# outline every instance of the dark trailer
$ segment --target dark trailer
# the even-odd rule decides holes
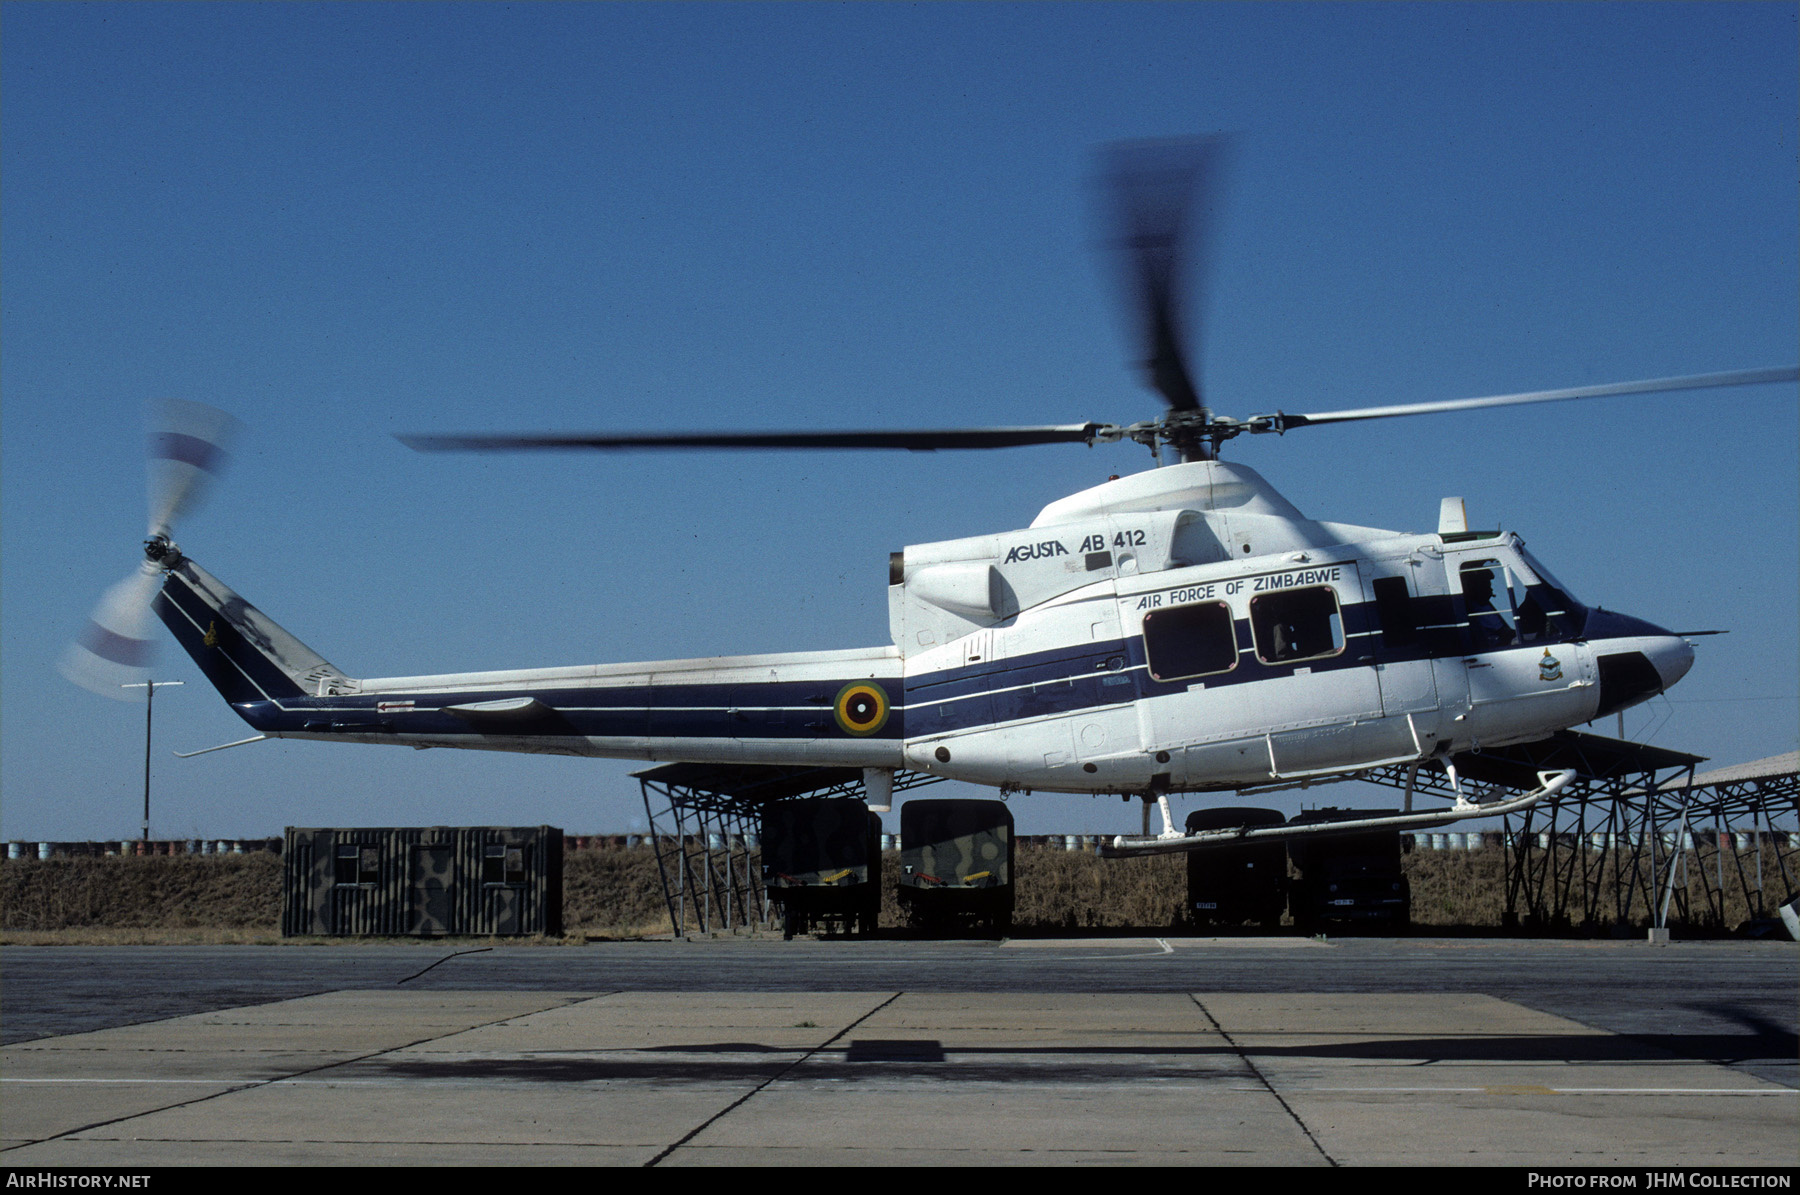
[[[1292,883],[1289,906],[1296,925],[1309,931],[1326,926],[1356,926],[1397,931],[1410,926],[1410,884],[1402,867],[1403,841],[1398,830],[1364,830],[1292,839],[1287,850],[1300,878]],[[1289,825],[1308,825],[1397,815],[1399,811],[1323,808],[1295,815]]]
[[[896,896],[915,924],[933,927],[983,925],[1003,934],[1010,930],[1015,904],[1015,837],[1013,817],[1004,802],[966,799],[912,800],[901,806],[901,864]]]
[[[783,908],[784,937],[811,932],[814,927],[872,935],[878,924],[881,889],[880,820],[861,799],[844,797],[807,797],[772,802],[764,808],[761,845],[764,887],[769,899]]]
[[[1251,921],[1266,929],[1278,929],[1287,901],[1287,849],[1281,840],[1264,840],[1210,847],[1187,852],[1187,918],[1193,927],[1235,927]],[[1281,825],[1286,820],[1279,810],[1223,807],[1194,810],[1185,822],[1188,834],[1234,826],[1253,828]]]

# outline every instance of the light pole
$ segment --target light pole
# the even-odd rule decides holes
[[[141,840],[147,843],[149,839],[152,717],[154,693],[157,687],[180,686],[186,682],[176,681],[157,682],[149,680],[143,683],[121,684],[120,688],[146,688],[146,740],[145,745],[143,818]]]

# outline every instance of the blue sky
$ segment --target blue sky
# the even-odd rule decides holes
[[[934,454],[471,457],[414,455],[392,433],[479,430],[948,426],[1146,419],[1160,406],[1139,384],[1089,210],[1093,148],[1115,139],[1227,130],[1240,136],[1204,319],[1204,379],[1215,406],[1233,415],[1418,401],[1795,362],[1798,337],[1795,4],[1309,5],[92,5],[4,3],[0,10],[0,836],[60,839],[135,835],[141,798],[142,712],[68,686],[53,664],[101,591],[133,568],[143,527],[142,406],[175,395],[230,409],[248,429],[211,504],[177,529],[183,549],[354,676],[853,646],[886,640],[886,554],[905,545],[1021,527],[1052,499],[1151,462],[1135,445]],[[1582,598],[1680,629],[1725,628],[1670,697],[1627,715],[1627,734],[1734,763],[1796,747],[1799,438],[1792,386],[1426,417],[1239,441],[1227,454],[1262,471],[1310,516],[1409,530],[1431,529],[1440,496],[1464,494],[1476,523],[1512,527]],[[246,733],[186,660],[168,650],[160,674],[189,682],[157,700],[157,835],[250,836],[297,824],[544,823],[579,832],[624,832],[644,817],[630,764],[269,742],[184,762],[167,756]],[[1014,798],[1022,832],[1130,829],[1138,814],[1116,800]],[[1317,799],[1373,802],[1381,794],[1339,788]]]

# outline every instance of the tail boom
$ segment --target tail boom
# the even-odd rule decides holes
[[[891,700],[902,693],[901,660],[893,647],[359,680],[349,677],[185,557],[169,569],[155,610],[206,676],[247,723],[271,737],[704,763],[795,763],[866,767],[900,766],[903,709]]]

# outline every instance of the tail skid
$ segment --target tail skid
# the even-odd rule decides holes
[[[208,679],[230,703],[236,703],[357,693],[362,687],[191,560],[182,557],[169,566],[153,608]]]

